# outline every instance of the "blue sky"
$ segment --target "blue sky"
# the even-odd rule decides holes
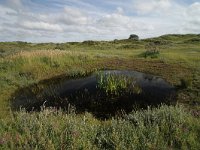
[[[73,41],[96,40],[108,40],[128,38],[129,34],[138,34],[141,38],[145,38],[174,33],[178,34],[195,33],[200,33],[200,0],[124,0],[0,0],[0,41],[17,41],[40,42],[62,42]]]

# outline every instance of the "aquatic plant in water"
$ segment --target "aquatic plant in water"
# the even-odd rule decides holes
[[[141,89],[136,83],[135,79],[133,77],[129,77],[129,76],[110,73],[104,74],[100,72],[100,73],[97,74],[97,88],[104,91],[106,94],[110,95],[121,95],[127,93],[132,94],[130,93],[134,93],[138,94],[141,93]]]

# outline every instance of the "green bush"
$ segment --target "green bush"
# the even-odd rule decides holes
[[[150,51],[146,51],[144,52],[140,54],[139,53],[139,57],[147,58],[151,57],[149,58],[158,58],[160,53],[159,52],[159,51],[154,52]]]
[[[159,49],[160,42],[157,42],[153,41],[155,42],[150,42],[145,45],[145,49],[146,51],[140,54],[139,53],[139,57],[140,57],[149,58],[147,57],[154,58],[158,58],[158,57],[160,53],[160,47]]]

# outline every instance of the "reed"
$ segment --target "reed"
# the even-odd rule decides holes
[[[109,74],[104,74],[100,72],[97,76],[97,87],[102,90],[108,95],[121,95],[125,93],[130,93],[128,94],[135,93],[139,94],[141,92],[141,88],[137,85],[135,80],[134,77],[125,76],[125,75],[112,74],[108,73]]]

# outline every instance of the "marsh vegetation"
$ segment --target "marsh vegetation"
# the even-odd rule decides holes
[[[21,42],[0,42],[0,86],[0,149],[114,149],[199,149],[200,145],[200,122],[199,118],[200,112],[200,51],[199,35],[187,34],[189,35],[166,35],[155,38],[140,40],[93,41],[60,43],[43,43],[37,44]],[[150,95],[147,91],[146,97],[141,95],[148,89],[154,89],[151,87],[146,89],[137,83],[137,78],[132,76],[111,74],[101,74],[102,70],[136,71],[161,77],[156,79],[165,81],[176,90],[176,97],[165,96],[171,99],[169,103],[163,100],[159,101],[159,94]],[[148,55],[145,59],[144,56],[146,52],[145,46],[152,42],[159,47],[159,52],[156,56]],[[101,70],[92,80],[96,84],[90,84],[91,75],[95,72]],[[150,76],[143,76],[149,82],[155,79]],[[67,90],[77,85],[82,88],[69,91]],[[32,111],[37,106],[40,111]],[[91,88],[85,88],[85,85],[92,85]],[[100,92],[96,95],[95,89],[99,89]],[[24,108],[20,111],[20,105]],[[130,102],[130,97],[134,100]],[[30,108],[28,112],[26,108]]]
[[[106,94],[111,95],[121,95],[125,93],[137,93],[137,94],[141,93],[141,89],[138,85],[137,87],[134,77],[130,77],[123,75],[112,74],[108,73],[109,74],[104,74],[100,72],[97,77],[97,87],[104,91]]]

